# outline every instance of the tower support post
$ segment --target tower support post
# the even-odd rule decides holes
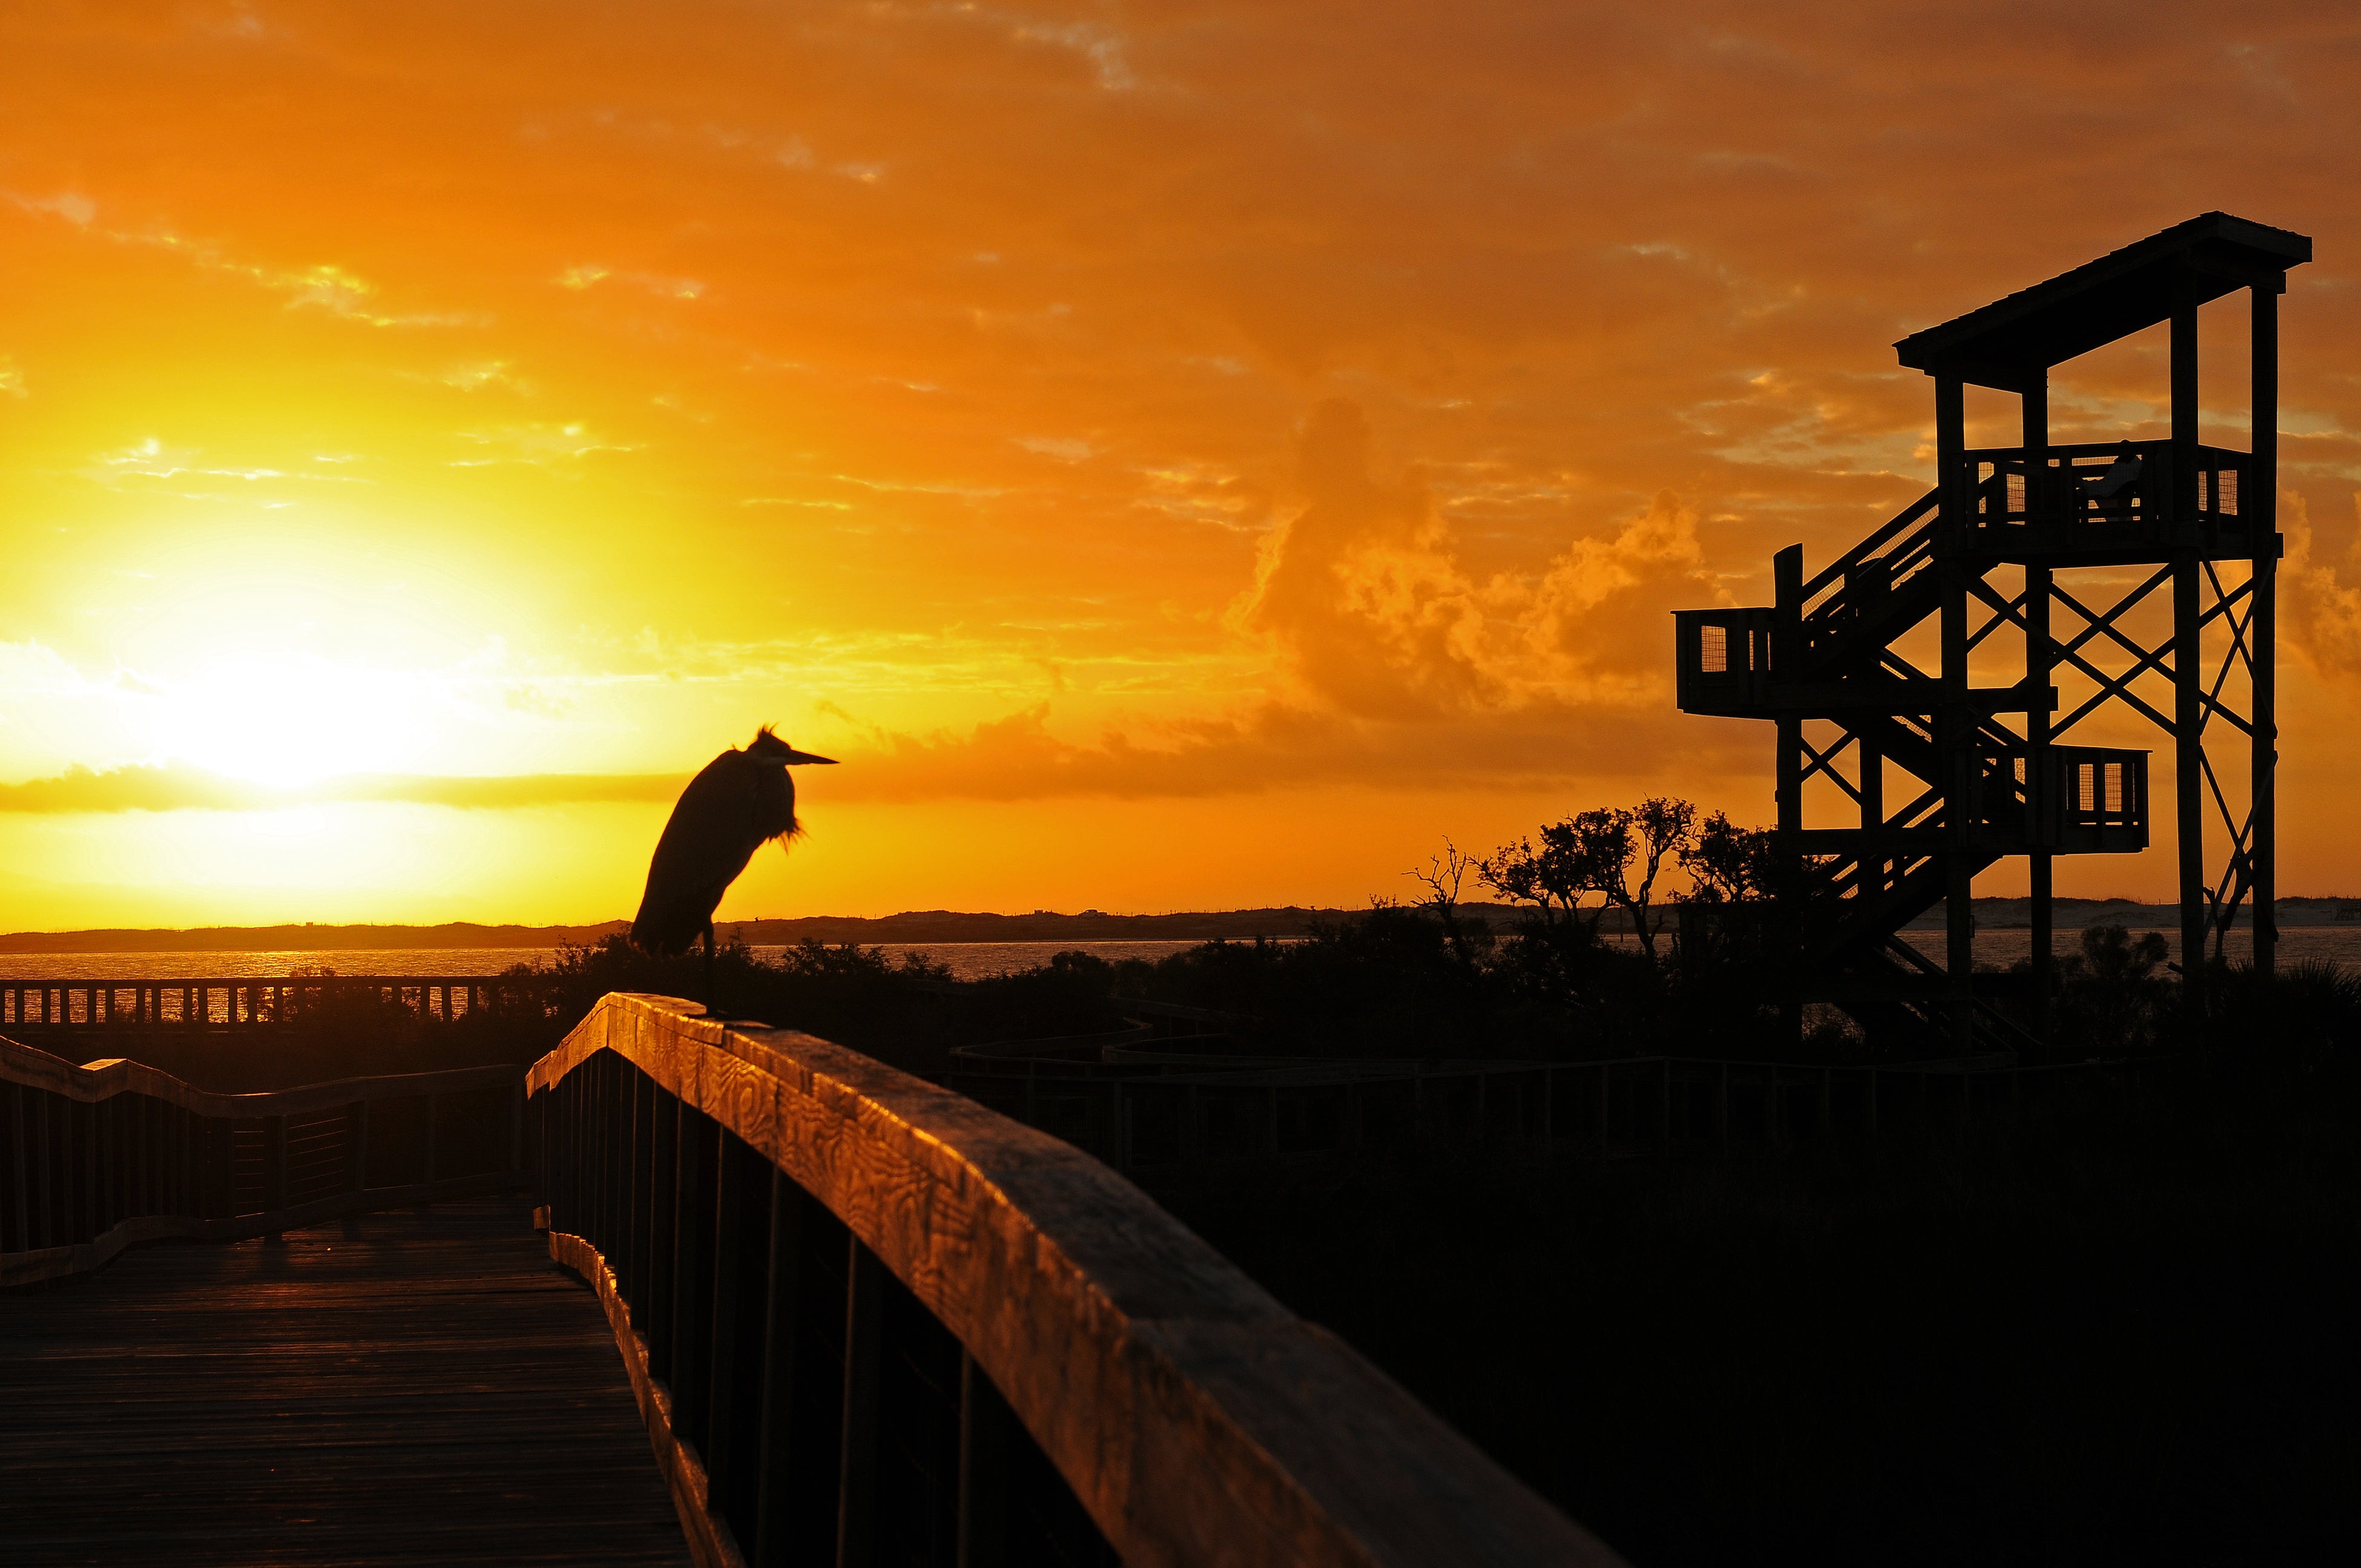
[[[2200,565],[2197,549],[2198,378],[2198,325],[2195,301],[2184,284],[2170,318],[2171,462],[2169,507],[2175,531],[2171,559],[2177,843],[2184,999],[2192,1010],[2202,1007],[2209,898],[2203,858],[2203,722],[2199,599]]]
[[[2237,502],[2248,514],[2253,541],[2249,649],[2252,669],[2251,827],[2249,843],[2252,898],[2253,962],[2258,973],[2274,973],[2278,933],[2276,920],[2276,572],[2279,545],[2276,523],[2276,471],[2278,449],[2278,288],[2259,283],[2251,289],[2251,421],[2249,476]]]
[[[1964,383],[1958,376],[1937,376],[1935,403],[1940,518],[1938,554],[1941,711],[1934,716],[1934,731],[1946,796],[1946,966],[1955,1041],[1962,1051],[1971,1048],[1973,963],[1972,845],[1977,826],[1979,790],[1973,742],[1975,725],[1966,702],[1969,688],[1967,606],[1969,568],[1963,554],[1973,505],[1973,476],[1967,471],[1964,439]]]
[[[2026,794],[2028,836],[2037,845],[2054,806],[2047,798],[2051,715],[2047,697],[2056,656],[2050,641],[2051,573],[2048,565],[2028,563],[2025,569],[2026,681],[2029,691],[2026,751]],[[2030,952],[2035,994],[2035,1033],[2047,1042],[2050,1026],[2053,950],[2053,853],[2048,848],[2036,847],[2028,856]],[[2023,393],[2023,434],[2027,531],[2037,538],[2049,526],[2047,375]]]

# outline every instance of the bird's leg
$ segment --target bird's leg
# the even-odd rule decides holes
[[[705,965],[705,1001],[708,1018],[719,1015],[715,981],[715,938],[713,924],[709,920],[704,925],[703,937]]]

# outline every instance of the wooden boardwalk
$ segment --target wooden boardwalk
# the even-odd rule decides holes
[[[482,1562],[587,1564],[686,1563],[686,1544],[608,1323],[592,1291],[552,1263],[521,1199],[493,1199],[367,1215],[289,1233],[283,1242],[137,1246],[97,1274],[42,1293],[0,1297],[0,1559],[15,1568],[69,1563],[364,1564]]]

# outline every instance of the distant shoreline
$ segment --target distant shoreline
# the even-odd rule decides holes
[[[1305,935],[1314,922],[1346,917],[1357,910],[1290,907],[1147,915],[1031,913],[1027,916],[926,910],[880,917],[816,916],[718,923],[717,935],[758,947],[790,946],[807,939],[889,946],[907,943],[1250,939]],[[294,925],[165,929],[111,928],[60,932],[25,932],[0,936],[0,953],[219,951],[342,951],[545,948],[591,944],[628,929],[628,922],[620,920],[590,925]]]
[[[1231,940],[1303,936],[1314,923],[1349,917],[1362,910],[1287,906],[1242,910],[1140,915],[912,911],[882,917],[812,916],[721,923],[717,932],[757,947],[790,946],[807,939],[886,947],[906,944],[1083,941]],[[108,928],[0,935],[0,953],[342,951],[546,948],[593,944],[629,927],[620,920],[590,925],[291,925],[191,928]],[[2057,898],[2056,921],[2061,930],[2110,922],[2169,928],[2178,926],[2178,905],[2118,900]],[[2278,904],[2281,926],[2335,925],[2340,898],[2287,898]],[[2028,925],[2028,901],[2023,898],[1976,899],[1976,923],[1981,929],[2005,929]],[[1459,907],[1503,930],[1518,915],[1510,906],[1471,903]],[[1628,931],[1629,919],[1610,911],[1601,928]],[[1914,929],[1941,927],[1938,912],[1912,923]],[[1675,918],[1669,906],[1662,906],[1667,925]],[[2249,924],[2243,909],[2237,926]]]

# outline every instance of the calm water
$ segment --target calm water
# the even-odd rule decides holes
[[[0,954],[0,979],[229,979],[248,976],[283,976],[299,968],[330,969],[342,975],[440,977],[494,975],[517,963],[545,965],[556,956],[553,948],[329,951]],[[972,979],[1043,965],[1057,952],[1082,949],[1111,961],[1135,958],[1153,960],[1200,944],[1187,941],[1100,941],[906,944],[888,946],[891,953],[916,952],[948,967],[957,978]],[[2290,927],[2280,933],[2282,959],[2325,959],[2361,967],[2361,925]],[[1978,964],[2004,968],[2030,954],[2030,932],[2020,928],[1979,931],[1975,948]],[[1942,931],[1919,929],[1903,933],[1905,939],[1939,963],[1945,948]],[[2230,933],[2225,949],[2235,959],[2251,957],[2251,933],[2237,929]],[[2079,929],[2060,929],[2054,947],[2060,955],[2077,950]],[[774,960],[788,949],[757,946],[754,954]],[[2162,932],[2179,959],[2177,929]]]
[[[2325,959],[2361,967],[2361,925],[2282,927],[2279,946],[2279,961]],[[1977,965],[2005,968],[2030,956],[2032,933],[2026,928],[1978,931],[1974,946]],[[1905,940],[1940,964],[1947,943],[1944,931],[1914,928],[1902,934]],[[2247,960],[2252,957],[2252,932],[2246,928],[2228,932],[2223,950],[2232,960]],[[2062,928],[2054,934],[2053,951],[2060,956],[2080,951],[2081,928]],[[2172,961],[2180,961],[2180,934],[2178,928],[2156,927],[2166,939]]]
[[[83,954],[0,954],[0,979],[231,979],[250,976],[285,976],[297,968],[329,969],[339,974],[438,978],[492,975],[516,964],[547,965],[557,949],[471,948],[326,951],[87,953]],[[916,952],[946,966],[960,979],[977,978],[1043,965],[1058,951],[1082,949],[1111,961],[1131,958],[1156,959],[1198,945],[1194,942],[1165,940],[913,944],[889,945],[890,953]],[[756,956],[774,960],[788,949],[779,947],[754,947]]]

